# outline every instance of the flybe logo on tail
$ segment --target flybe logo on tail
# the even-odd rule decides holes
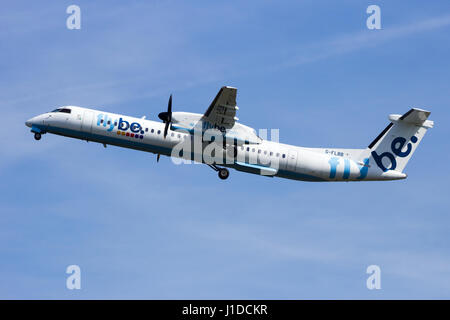
[[[412,149],[412,144],[408,142],[405,138],[401,137],[397,137],[392,141],[391,146],[392,153],[390,152],[384,152],[379,155],[374,151],[371,152],[371,154],[379,168],[385,172],[389,170],[394,170],[397,166],[397,162],[395,156],[403,158],[407,157],[411,153]],[[388,169],[383,163],[383,158],[388,158],[390,162],[390,166]],[[418,140],[417,136],[412,136],[410,141],[415,144]],[[402,151],[406,145],[406,150]]]

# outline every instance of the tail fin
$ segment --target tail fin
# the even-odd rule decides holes
[[[433,127],[434,122],[426,119],[431,115],[429,111],[413,108],[403,115],[390,115],[389,119],[391,122],[375,139],[368,147],[368,151],[376,164],[383,171],[394,170],[402,172],[428,129]]]

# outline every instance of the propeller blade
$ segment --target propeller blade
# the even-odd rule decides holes
[[[158,114],[158,117],[165,123],[164,134],[164,138],[166,138],[169,126],[172,121],[172,95],[171,93],[168,103],[168,108],[166,112],[162,112]]]
[[[158,116],[164,123],[173,121],[172,120],[172,93],[169,98],[168,107],[167,111],[159,113]]]
[[[164,130],[164,138],[166,138],[168,132],[168,128],[170,124],[170,122],[166,122]]]
[[[172,114],[172,94],[171,94],[169,99],[168,106],[168,121],[171,122]]]
[[[157,162],[159,162],[160,156],[160,154],[158,154],[157,157]]]
[[[168,107],[167,115],[167,119],[164,131],[164,138],[166,138],[169,126],[172,120],[172,93],[169,98]]]

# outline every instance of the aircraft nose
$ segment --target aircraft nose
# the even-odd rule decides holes
[[[25,125],[28,127],[32,127],[33,122],[33,118],[30,119],[25,122]]]
[[[31,128],[34,125],[38,124],[40,119],[40,116],[36,116],[32,118],[31,118],[25,122],[25,124],[26,126]]]

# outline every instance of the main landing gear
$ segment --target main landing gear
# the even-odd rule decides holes
[[[220,168],[218,167],[214,164],[210,165],[208,164],[209,168],[210,167],[217,172],[220,179],[225,180],[229,177],[229,170],[225,168]]]
[[[224,180],[228,178],[229,176],[229,170],[225,168],[220,168],[218,172],[218,175],[220,179]]]
[[[38,132],[34,133],[34,139],[36,140],[40,140],[41,138],[41,133],[36,133]]]

